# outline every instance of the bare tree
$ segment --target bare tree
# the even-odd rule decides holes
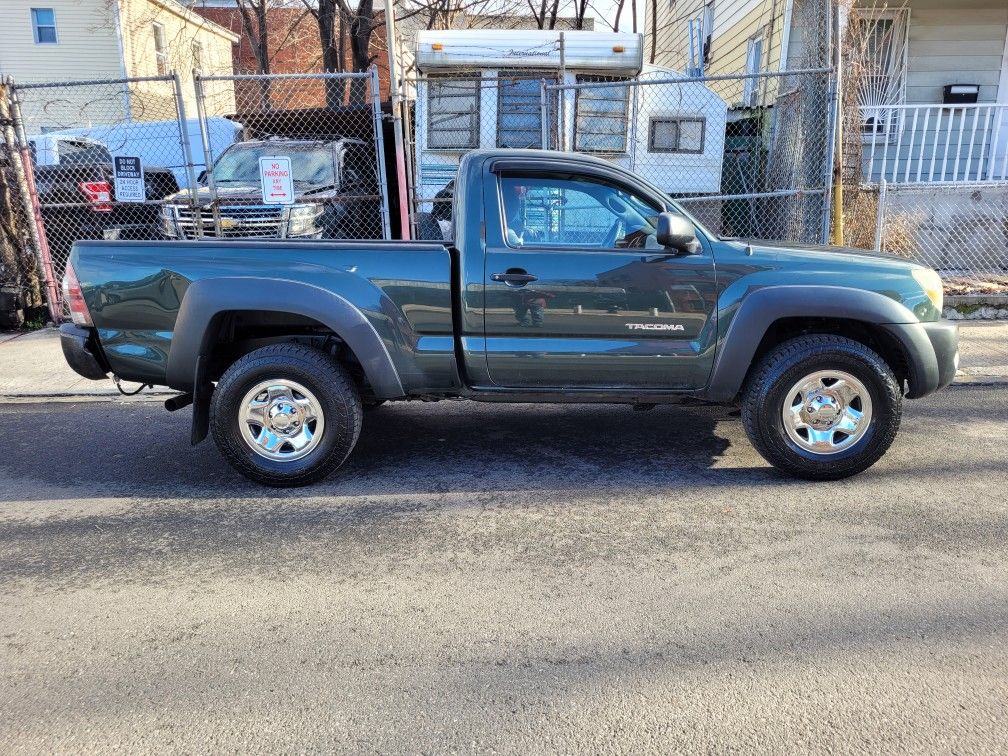
[[[383,25],[383,19],[376,19],[374,0],[360,0],[353,6],[346,0],[301,0],[317,22],[322,55],[323,71],[328,72],[364,72],[373,63],[376,57],[372,52],[372,37],[376,29]],[[344,103],[345,88],[342,81],[326,81],[326,99],[328,107],[336,107]],[[351,101],[362,102],[366,91],[366,82],[357,79],[350,88]]]

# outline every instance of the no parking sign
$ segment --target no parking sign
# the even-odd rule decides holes
[[[294,204],[294,191],[290,156],[274,156],[272,157],[261,157],[259,161],[262,193],[264,204]]]

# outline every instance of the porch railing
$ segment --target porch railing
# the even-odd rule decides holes
[[[862,176],[864,181],[875,184],[883,179],[888,183],[947,183],[1008,181],[1008,104],[981,103],[967,105],[915,104],[861,108],[863,126]]]

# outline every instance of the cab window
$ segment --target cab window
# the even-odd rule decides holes
[[[656,219],[660,209],[653,201],[641,197],[618,185],[586,177],[559,178],[503,175],[500,180],[505,238],[508,246],[519,248],[527,247],[576,248],[592,247],[601,249],[658,248],[655,235]]]

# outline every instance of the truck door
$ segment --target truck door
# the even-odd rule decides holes
[[[689,390],[705,386],[713,364],[716,299],[714,261],[705,245],[699,254],[681,255],[656,245],[655,219],[666,201],[620,179],[621,174],[549,172],[530,169],[502,169],[485,177],[484,198],[486,203],[484,316],[487,365],[491,380],[498,386],[537,388],[593,388],[614,387]]]

